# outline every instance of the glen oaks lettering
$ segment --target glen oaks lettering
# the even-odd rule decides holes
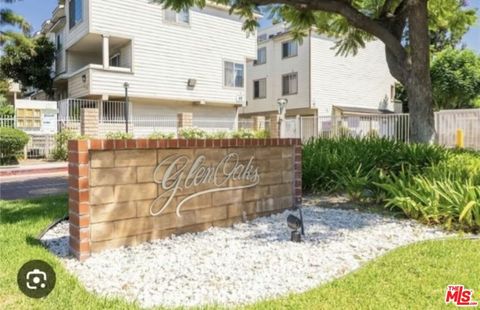
[[[238,153],[229,153],[216,164],[207,164],[205,155],[201,155],[192,161],[187,155],[171,155],[162,160],[155,169],[153,177],[155,183],[159,184],[164,191],[150,204],[150,214],[154,216],[162,213],[169,205],[178,192],[184,190],[201,185],[209,184],[212,188],[205,190],[199,191],[182,199],[178,204],[176,208],[176,214],[180,217],[180,212],[183,205],[192,198],[208,193],[254,187],[259,183],[259,175],[258,168],[253,165],[254,156],[251,156],[246,164],[240,162]],[[242,185],[228,186],[230,181],[238,181]],[[166,199],[165,204],[159,204]]]

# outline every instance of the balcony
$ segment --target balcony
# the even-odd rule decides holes
[[[133,74],[132,65],[132,40],[123,38],[110,36],[103,36],[96,34],[89,34],[71,47],[67,49],[68,68],[67,73],[63,77],[68,80],[68,96],[75,98],[108,95],[112,94],[111,89],[115,83],[116,79],[121,79],[113,93],[114,96],[123,96],[123,90],[122,86],[125,81],[125,75]]]

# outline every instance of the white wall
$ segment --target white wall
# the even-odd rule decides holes
[[[244,109],[245,113],[251,113],[271,111],[277,110],[277,98],[288,98],[288,109],[304,108],[309,107],[309,39],[305,38],[298,46],[298,56],[282,59],[282,43],[289,40],[290,36],[281,36],[274,39],[258,44],[258,48],[267,47],[267,59],[265,64],[253,66],[253,61],[250,61],[247,66],[247,94],[248,106]],[[298,93],[295,95],[282,96],[282,75],[297,72],[298,80]],[[253,99],[253,81],[266,77],[267,89],[267,95],[265,99]]]
[[[224,88],[223,83],[223,62],[227,60],[246,64],[246,58],[256,58],[256,35],[247,36],[241,29],[242,21],[237,17],[231,16],[225,11],[208,7],[203,12],[196,9],[190,9],[190,24],[186,26],[164,23],[162,7],[147,0],[90,0],[92,4],[91,11],[91,27],[90,32],[124,38],[132,39],[132,74],[102,71],[98,70],[93,74],[91,94],[98,95],[123,96],[122,86],[125,81],[130,83],[130,93],[131,97],[175,99],[235,104],[238,95],[245,95],[245,88]],[[190,77],[198,81],[193,90],[187,89],[187,81]]]
[[[335,56],[335,50],[331,49],[335,41],[316,35],[312,35],[311,43],[312,49],[312,56],[311,95],[312,101],[318,109],[319,115],[331,115],[331,105],[366,107],[378,109],[385,99],[388,103],[391,110],[393,110],[393,104],[390,97],[390,88],[395,82],[394,78],[390,75],[385,58],[384,44],[379,41],[368,42],[366,48],[360,49],[357,55],[344,57],[342,56]]]
[[[65,0],[65,4],[66,26],[65,24],[66,32],[66,39],[64,44],[66,49],[67,49],[74,44],[89,32],[90,14],[90,2],[95,0],[83,0],[83,21],[79,23],[70,29],[69,22],[69,0]]]

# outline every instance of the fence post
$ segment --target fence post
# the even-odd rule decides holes
[[[265,117],[263,116],[254,116],[252,117],[253,123],[253,130],[256,131],[260,130],[265,129]]]
[[[193,114],[191,113],[186,112],[182,112],[177,114],[177,133],[178,133],[184,128],[191,128],[193,125]]]
[[[85,136],[94,137],[98,137],[99,131],[99,110],[96,108],[82,108],[81,110],[80,125],[80,129],[81,135]]]
[[[269,116],[270,124],[270,134],[271,138],[280,138],[280,124],[281,116],[278,114],[272,114]]]
[[[300,115],[296,115],[296,122],[295,126],[296,130],[296,137],[301,139],[302,137],[301,119]]]

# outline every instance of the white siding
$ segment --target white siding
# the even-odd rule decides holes
[[[90,15],[89,8],[90,1],[95,1],[93,0],[83,0],[83,21],[79,23],[70,29],[69,22],[69,0],[65,0],[65,5],[66,23],[65,27],[67,30],[67,34],[65,42],[65,48],[67,49],[87,34],[88,34],[89,30]]]
[[[178,113],[185,112],[193,113],[193,118],[198,119],[217,119],[234,122],[236,111],[234,107],[223,107],[204,105],[195,105],[183,103],[177,103],[173,102],[167,103],[160,103],[157,101],[141,100],[137,99],[132,101],[132,113],[134,117],[147,119],[160,116],[171,117],[176,117]]]
[[[81,72],[68,79],[68,97],[73,98],[81,97],[84,96],[88,95],[88,84],[89,86],[90,77],[89,70],[86,70]],[[86,75],[86,83],[83,83],[82,79],[82,75]]]
[[[374,41],[367,44],[366,48],[360,49],[357,55],[345,57],[341,56],[335,56],[335,50],[330,49],[334,43],[332,40],[313,35],[311,40],[312,50],[312,71],[311,75],[312,81],[311,95],[312,101],[318,109],[319,115],[331,115],[331,105],[367,107],[377,109],[381,107],[384,100],[389,104],[389,108],[392,109],[392,104],[390,96],[390,88],[394,83],[394,78],[390,75],[385,58],[384,44],[379,41]]]
[[[257,45],[259,48],[263,47],[267,47],[267,59],[266,64],[253,66],[253,61],[249,62],[247,68],[247,77],[248,81],[247,88],[248,96],[247,94],[248,106],[245,108],[244,113],[251,113],[273,111],[277,111],[277,98],[287,98],[288,102],[287,109],[309,108],[309,39],[305,38],[298,46],[298,56],[282,59],[282,43],[289,40],[290,36],[282,36]],[[297,72],[298,76],[298,93],[295,95],[282,96],[282,75]],[[257,80],[263,78],[267,78],[267,95],[265,99],[253,99],[253,81]]]
[[[243,23],[236,16],[230,16],[227,12],[209,7],[202,11],[190,9],[190,26],[182,26],[163,23],[163,11],[160,5],[150,3],[146,0],[90,0],[92,4],[91,13],[91,32],[131,39],[133,46],[133,74],[117,73],[97,70],[92,81],[92,94],[118,96],[124,95],[122,86],[125,81],[130,82],[130,93],[132,97],[153,98],[175,98],[191,101],[221,102],[235,104],[237,96],[245,94],[245,88],[230,89],[223,87],[223,60],[245,63],[247,58],[254,58],[256,54],[256,35],[247,36],[241,29]],[[193,90],[187,89],[187,81],[190,77],[198,81]]]

